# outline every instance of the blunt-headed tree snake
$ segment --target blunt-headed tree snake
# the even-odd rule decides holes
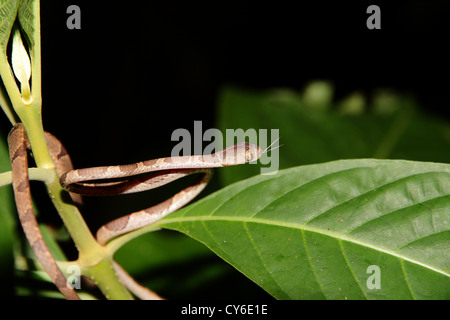
[[[100,227],[96,235],[97,241],[103,245],[113,238],[151,224],[169,214],[186,205],[202,191],[210,180],[213,168],[244,164],[258,159],[264,153],[259,146],[248,143],[239,143],[209,155],[198,155],[170,157],[144,161],[125,165],[94,167],[74,170],[69,155],[60,141],[50,133],[45,132],[45,137],[50,155],[55,165],[62,187],[69,192],[74,203],[80,205],[82,200],[80,195],[112,195],[138,192],[156,188],[188,175],[199,173],[200,177],[195,182],[168,199],[152,207],[138,211],[114,220]],[[28,150],[30,146],[23,125],[19,123],[14,126],[8,137],[14,194],[20,222],[27,238],[38,260],[62,294],[68,299],[80,299],[74,289],[67,285],[67,281],[48,248],[39,229],[38,223],[33,209],[28,172]],[[146,290],[141,287],[119,266],[115,262],[115,269],[119,277],[129,289],[135,288],[135,292]],[[144,292],[144,297],[149,295]]]

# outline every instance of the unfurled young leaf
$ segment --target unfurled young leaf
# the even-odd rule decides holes
[[[30,87],[29,82],[31,75],[31,64],[30,59],[21,38],[20,31],[16,28],[13,35],[12,56],[12,68],[16,77],[21,84],[21,88],[22,96],[25,101],[30,99]]]

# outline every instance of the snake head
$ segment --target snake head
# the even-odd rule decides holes
[[[261,148],[257,145],[245,142],[244,143],[240,143],[237,145],[241,144],[243,145],[242,148],[245,148],[245,162],[251,162],[256,160],[259,159],[263,152]],[[238,148],[240,147],[239,145]]]
[[[258,159],[263,153],[261,148],[257,145],[245,142],[241,142],[234,145],[230,146],[226,148],[221,152],[221,156],[224,161],[225,166],[242,164],[254,161]]]

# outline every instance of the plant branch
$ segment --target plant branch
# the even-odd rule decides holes
[[[128,290],[127,290],[119,279],[114,268],[112,258],[106,255],[103,259],[94,265],[88,267],[84,269],[84,273],[92,279],[93,279],[107,299],[118,300],[129,300],[133,299],[133,297]]]
[[[53,170],[42,168],[29,168],[28,173],[29,171],[29,179],[35,181],[41,181],[47,183],[54,179],[54,174]],[[11,184],[12,182],[12,173],[13,172],[10,171],[6,172],[0,173],[0,187]]]
[[[46,182],[47,189],[50,197],[53,203],[73,240],[79,252],[79,260],[85,265],[90,265],[100,260],[103,255],[103,247],[96,241],[78,210],[67,198],[67,193],[61,186],[59,182],[59,177],[55,171],[53,171],[53,179]]]

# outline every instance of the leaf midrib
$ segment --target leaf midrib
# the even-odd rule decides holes
[[[231,222],[254,223],[283,227],[298,229],[299,230],[313,232],[334,238],[339,240],[348,242],[369,248],[412,263],[449,277],[450,275],[443,270],[425,264],[419,261],[397,253],[391,250],[374,245],[340,234],[320,229],[297,223],[276,221],[267,219],[248,217],[220,216],[197,216],[194,217],[167,218],[161,221],[158,227],[167,227],[167,225],[175,223],[206,221],[224,221]]]

